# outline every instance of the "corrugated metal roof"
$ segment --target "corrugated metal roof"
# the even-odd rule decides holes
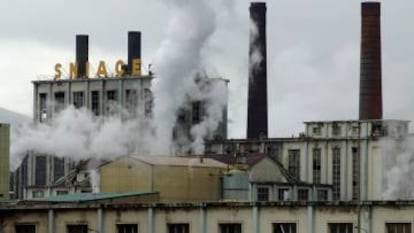
[[[74,193],[65,195],[61,195],[53,196],[45,198],[37,199],[30,199],[25,201],[47,202],[82,202],[93,201],[109,199],[123,198],[127,197],[138,196],[143,196],[153,194],[157,194],[153,192],[148,192],[144,193],[140,192],[127,192],[125,193]]]
[[[175,166],[198,167],[213,167],[226,168],[227,166],[226,164],[209,158],[192,157],[178,156],[128,156],[131,158],[153,165],[164,165]]]

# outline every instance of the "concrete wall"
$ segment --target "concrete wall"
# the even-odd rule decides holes
[[[100,188],[101,192],[159,192],[161,201],[196,201],[219,200],[221,196],[220,176],[221,172],[219,168],[213,167],[170,166],[162,165],[151,165],[132,158],[124,158],[105,165],[101,169]]]
[[[273,233],[273,225],[277,223],[291,223],[296,224],[296,233],[329,233],[329,224],[344,223],[352,224],[353,233],[379,232],[387,233],[386,228],[386,223],[410,223],[413,230],[414,222],[414,203],[366,203],[360,206],[349,203],[338,204],[330,203],[320,205],[313,203],[309,205],[304,205],[296,203],[270,203],[258,206],[253,203],[181,203],[142,205],[138,204],[108,205],[69,204],[52,206],[47,208],[40,206],[20,206],[16,208],[0,209],[1,231],[13,233],[15,224],[35,224],[38,232],[66,232],[67,225],[74,224],[87,224],[89,229],[94,232],[106,233],[115,232],[117,224],[138,224],[138,232],[157,233],[167,233],[167,224],[176,223],[182,223],[189,224],[190,232],[207,233],[219,233],[219,224],[230,223],[241,224],[243,233]]]
[[[9,199],[9,166],[10,146],[10,126],[6,124],[1,124],[0,122],[0,201]]]

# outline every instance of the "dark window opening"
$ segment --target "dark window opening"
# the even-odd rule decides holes
[[[298,180],[300,179],[300,150],[296,149],[292,149],[294,150],[289,150],[289,159],[288,170],[290,175]]]
[[[269,201],[270,199],[270,188],[268,187],[258,187],[257,190],[257,201]]]
[[[15,225],[15,232],[18,233],[36,233],[36,226],[32,224],[18,224],[20,225]]]
[[[353,231],[353,227],[352,223],[329,223],[328,225],[329,229],[329,233],[352,233]]]
[[[386,233],[411,233],[411,223],[386,223]]]
[[[91,94],[91,110],[94,115],[97,116],[100,114],[99,107],[99,91],[92,91]]]
[[[313,183],[316,184],[320,184],[321,182],[321,149],[319,148],[314,148],[313,151]]]
[[[233,224],[219,224],[220,233],[241,233],[241,224],[231,223]]]
[[[307,189],[299,189],[298,192],[298,200],[301,201],[308,201],[309,199],[309,190]]]
[[[178,224],[168,224],[168,233],[189,233],[189,224],[185,224],[182,223]]]
[[[54,181],[55,181],[60,178],[64,176],[65,171],[64,160],[63,158],[54,158]]]
[[[88,226],[86,225],[67,225],[67,233],[88,233]]]
[[[63,92],[55,92],[54,95],[54,102],[55,108],[54,110],[56,113],[59,112],[64,109],[65,105],[65,93]]]
[[[296,233],[296,223],[273,223],[273,233]]]
[[[117,227],[117,232],[120,233],[138,233],[138,225],[136,224],[118,224]]]
[[[46,156],[36,156],[35,167],[35,185],[40,186],[45,186],[46,184],[46,177],[47,173],[46,168]]]
[[[84,93],[81,91],[76,91],[78,92],[73,92],[73,104],[75,108],[80,108],[84,106]]]
[[[47,94],[45,93],[40,93],[39,96],[39,121],[42,122],[47,119]]]
[[[339,200],[340,198],[340,189],[341,173],[341,169],[340,152],[340,148],[336,147],[334,148],[333,149],[333,165],[332,174],[333,184],[332,182],[333,188],[333,200]]]

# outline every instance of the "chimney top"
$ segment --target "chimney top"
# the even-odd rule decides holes
[[[367,2],[362,2],[361,5],[361,15],[364,16],[380,16],[380,2],[376,2],[371,1]]]

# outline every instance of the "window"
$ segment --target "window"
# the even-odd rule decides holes
[[[138,225],[136,224],[118,224],[117,227],[117,232],[120,233],[138,233]]]
[[[32,224],[18,224],[20,225],[15,225],[15,232],[18,233],[36,233],[36,226]]]
[[[333,136],[340,136],[341,132],[341,128],[339,124],[335,123],[332,125],[332,132]]]
[[[315,127],[313,127],[313,134],[316,135],[321,135],[321,127],[317,126]]]
[[[230,224],[219,224],[220,233],[241,233],[241,224],[237,223],[234,223]]]
[[[168,224],[168,233],[189,233],[189,224],[185,224],[181,223],[182,224]]]
[[[386,223],[386,233],[411,233],[411,223]]]
[[[57,192],[56,190],[56,195],[60,196],[58,195],[64,195],[68,194],[68,191],[66,190],[58,190]]]
[[[137,90],[135,89],[127,89],[125,95],[126,93],[126,103],[125,107],[126,109],[130,115],[131,116],[136,116],[138,105],[138,97]]]
[[[299,180],[300,178],[300,150],[296,149],[292,149],[294,150],[289,150],[288,155],[289,153],[289,159],[288,170],[290,175],[295,178]]]
[[[273,233],[296,233],[296,223],[273,223]]]
[[[67,225],[67,233],[88,233],[88,226],[86,225]]]
[[[92,91],[91,94],[91,111],[95,114],[93,115],[98,116],[100,113],[99,108],[100,110],[99,105],[99,91]]]
[[[314,148],[313,151],[313,183],[316,184],[320,184],[321,182],[321,149],[319,148]]]
[[[323,189],[321,189],[317,191],[317,200],[320,201],[327,201],[328,199],[328,191]]]
[[[145,116],[150,117],[152,116],[153,102],[153,97],[152,93],[150,89],[146,88],[144,91],[144,102]]]
[[[58,112],[64,109],[65,105],[65,93],[63,92],[55,92],[54,95],[54,102],[55,106],[53,107],[55,107],[54,111],[57,112]]]
[[[44,192],[40,190],[36,190],[32,192],[32,197],[35,198],[43,198],[44,196]]]
[[[46,184],[46,156],[36,156],[35,173],[35,185],[40,186],[45,186]]]
[[[115,90],[109,90],[106,92],[107,96],[107,100],[110,101],[117,101],[117,91]]]
[[[351,233],[353,232],[353,228],[352,223],[328,223],[329,233]]]
[[[352,134],[357,135],[359,134],[359,127],[357,126],[352,126]]]
[[[308,201],[309,199],[309,190],[307,189],[299,189],[298,192],[298,200],[301,201]]]
[[[116,106],[116,103],[118,99],[118,94],[116,90],[108,90],[106,93],[106,114],[110,114],[108,115],[115,114],[116,112],[116,110],[118,106]]]
[[[332,186],[333,184],[333,200],[339,200],[340,198],[340,189],[341,173],[340,154],[340,149],[339,147],[335,147],[334,149],[333,147],[333,162],[332,177],[333,181]]]
[[[360,196],[360,157],[359,148],[357,147],[352,147],[352,199],[355,200],[359,200]]]
[[[46,119],[47,119],[47,94],[45,93],[40,93],[39,96],[39,121],[42,122]]]
[[[257,201],[269,201],[270,197],[270,191],[269,187],[258,187],[257,190]]]
[[[65,170],[64,163],[64,159],[62,158],[54,158],[54,178],[53,176],[54,180],[55,181],[60,178],[64,176]]]
[[[196,101],[192,103],[192,124],[196,124],[200,123],[202,117],[202,113],[201,106],[202,106],[201,101]]]
[[[73,104],[75,108],[80,108],[84,106],[84,93],[81,91],[76,91],[78,92],[73,92]]]
[[[278,191],[278,200],[281,201],[289,200],[290,198],[290,193],[288,188],[279,188]]]

